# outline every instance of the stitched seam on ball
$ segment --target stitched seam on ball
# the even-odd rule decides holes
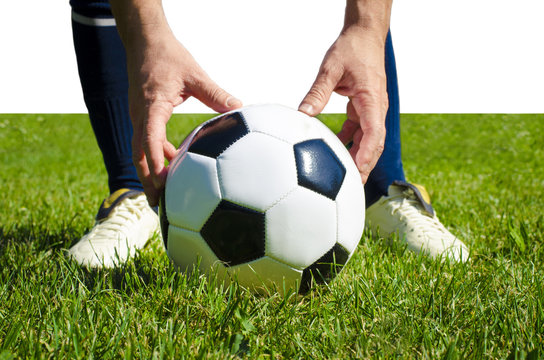
[[[201,227],[201,229],[197,231],[204,240],[205,242],[205,240],[201,233],[202,229],[204,229],[209,222],[212,214],[216,213],[215,212],[218,208],[221,203],[221,201],[219,201],[219,202],[215,208],[209,213],[208,217],[204,223]]]
[[[339,232],[340,229],[339,224],[339,208],[338,203],[335,199],[335,203],[336,227],[336,236],[335,243],[340,244],[338,245],[342,246],[339,242],[340,235]]]
[[[210,214],[208,218],[201,228],[201,230],[197,232],[210,248],[213,254],[218,257],[214,250],[209,246],[208,241],[204,237],[202,233],[202,229],[208,224],[212,216],[210,215],[214,214],[219,207],[222,202],[228,202],[235,205],[257,212],[263,215],[264,220],[264,224],[263,228],[267,227],[266,226],[266,217],[263,211],[257,210],[252,209],[247,206],[238,204],[230,200],[226,199],[222,199],[219,203]],[[263,235],[263,249],[265,249],[262,256],[256,257],[252,257],[242,263],[231,265],[227,262],[225,262],[220,259],[218,260],[223,263],[225,267],[229,267],[241,265],[246,264],[246,263],[260,259],[264,256],[266,256],[266,248],[265,250],[266,240]]]
[[[219,191],[219,200],[221,201],[223,198],[223,191],[221,186],[222,182],[221,172],[220,171],[219,164],[219,160],[217,159],[215,159],[215,163],[217,176],[216,178]]]
[[[244,137],[248,135],[250,133],[248,132],[249,133],[242,135],[244,136],[239,137],[235,140],[232,142],[219,153],[216,157],[216,159],[217,159],[231,147],[240,140]]]
[[[271,259],[289,267],[295,270],[302,271],[306,270],[304,269],[306,268],[302,268],[296,267],[292,265],[273,256],[265,254],[265,256],[270,258]]]
[[[295,162],[295,169],[297,182],[297,186],[300,186],[300,182],[298,170],[298,166],[296,153],[295,146],[297,144],[293,144],[295,145],[292,145],[292,152]]]
[[[265,214],[264,213],[269,209],[262,210],[258,208],[236,201],[231,198],[229,198],[223,197],[223,194],[221,194],[221,197],[220,202],[223,201],[225,201],[244,208],[257,212]]]
[[[263,131],[259,130],[253,130],[249,132],[256,133],[258,133],[269,136],[273,138],[288,144],[292,146],[293,145],[292,142],[288,141],[287,139],[281,138],[273,134],[267,133]]]
[[[249,258],[249,260],[245,261],[242,263],[241,263],[234,265],[228,265],[228,267],[236,266],[241,265],[247,265],[251,262],[261,259],[265,256],[267,255],[265,255],[263,256],[253,258]]]
[[[271,205],[264,210],[265,213],[289,196],[292,193],[299,187],[298,183],[294,188],[287,192],[286,194],[282,196],[276,201]]]
[[[183,227],[172,225],[174,227],[179,229],[188,231],[192,232],[196,234],[201,238],[201,242],[203,242],[205,246],[206,246],[210,253],[214,254],[214,255],[217,259],[213,264],[214,267],[217,262],[218,262],[224,266],[227,267],[224,262],[217,258],[217,256],[214,251],[209,245],[208,243],[203,237],[200,233],[199,231],[190,230]],[[203,254],[197,254],[202,258],[203,258]]]
[[[169,227],[171,226],[176,228],[179,229],[192,232],[200,235],[200,230],[197,230],[184,226],[177,225],[170,222],[169,223]]]
[[[217,159],[216,162],[216,167],[218,176],[217,176],[219,184],[220,198],[220,200],[224,200],[234,204],[260,213],[264,213],[278,202],[282,200],[286,195],[270,206],[262,210],[251,205],[245,204],[231,198],[229,198],[225,197],[223,191],[221,187],[221,184],[223,184],[221,173],[219,169],[219,159]],[[292,191],[295,189],[291,190]]]
[[[242,112],[239,112],[241,118],[244,124],[247,131],[247,133],[239,137],[235,140],[232,142],[226,147],[216,156],[216,160],[231,147],[237,142],[243,138],[248,135],[252,132],[249,127],[247,122],[245,119],[245,117]]]

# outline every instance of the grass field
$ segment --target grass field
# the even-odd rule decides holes
[[[351,262],[333,283],[303,297],[257,297],[235,285],[220,290],[198,276],[186,277],[175,272],[169,263],[158,239],[133,261],[115,270],[87,271],[65,259],[64,250],[91,228],[96,210],[107,193],[106,176],[88,120],[84,115],[0,115],[0,359],[23,358],[96,358],[277,358],[282,359],[305,358],[473,358],[543,358],[544,340],[544,115],[406,115],[402,117],[403,155],[407,178],[427,186],[440,219],[472,248],[471,261],[466,264],[441,263],[406,251],[401,245],[364,236]],[[177,116],[169,123],[169,138],[178,144],[187,132],[209,116]],[[321,118],[336,131],[340,125],[341,117],[327,114]]]

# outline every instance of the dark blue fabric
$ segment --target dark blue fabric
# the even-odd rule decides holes
[[[143,190],[132,161],[131,139],[133,132],[128,107],[128,80],[126,66],[126,57],[123,45],[114,26],[100,27],[83,25],[72,21],[73,37],[80,80],[82,86],[84,98],[89,114],[94,133],[103,156],[104,162],[108,175],[108,181],[110,193],[122,188],[138,190]]]
[[[81,15],[94,18],[113,18],[110,7],[109,0],[70,0],[70,4],[72,8],[72,10]]]
[[[393,181],[398,180],[405,181],[405,177],[401,157],[400,121],[399,102],[399,96],[396,65],[391,35],[389,32],[386,40],[385,57],[385,63],[387,79],[387,87],[389,103],[385,126],[386,126],[386,135],[383,153],[379,159],[376,167],[372,170],[365,186],[365,192],[366,206],[368,207],[378,200],[382,196],[387,194],[387,188]]]

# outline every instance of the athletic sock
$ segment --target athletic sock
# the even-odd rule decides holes
[[[78,1],[72,0],[72,29],[79,74],[85,102],[88,110],[91,123],[97,142],[102,153],[108,176],[108,182],[110,193],[122,188],[144,191],[132,161],[131,139],[133,134],[128,107],[128,80],[126,66],[126,57],[124,47],[117,32],[116,26],[107,1]]]
[[[367,208],[375,202],[381,197],[387,195],[388,187],[396,180],[405,181],[405,177],[401,157],[400,123],[399,98],[396,65],[392,43],[391,34],[389,33],[386,40],[385,59],[385,63],[387,79],[387,88],[389,104],[385,125],[386,127],[386,135],[383,153],[379,159],[377,164],[370,174],[365,187],[365,196]]]

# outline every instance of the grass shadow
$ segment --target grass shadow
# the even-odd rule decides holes
[[[2,254],[7,247],[13,244],[19,244],[23,243],[30,244],[33,250],[38,252],[56,249],[67,248],[75,241],[82,236],[82,228],[73,225],[73,219],[66,223],[50,225],[46,222],[35,221],[33,220],[26,224],[19,224],[15,223],[10,225],[0,225],[0,254]]]

